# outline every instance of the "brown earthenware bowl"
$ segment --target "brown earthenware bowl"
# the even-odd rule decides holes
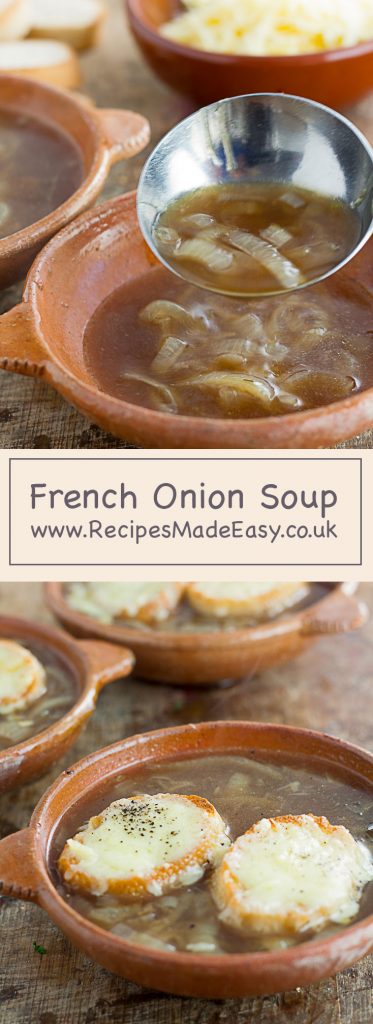
[[[136,658],[136,674],[143,678],[169,684],[196,685],[208,685],[240,679],[257,673],[276,663],[289,660],[302,652],[317,638],[326,634],[342,633],[362,626],[368,616],[367,607],[353,596],[356,585],[349,583],[331,584],[324,597],[302,610],[289,610],[284,616],[253,626],[239,629],[184,633],[149,630],[140,631],[127,626],[102,624],[87,615],[78,612],[69,606],[64,593],[64,584],[52,582],[45,585],[46,600],[53,612],[68,630],[78,636],[92,636],[129,646]]]
[[[126,159],[138,152],[146,145],[149,139],[149,124],[143,117],[130,111],[112,110],[97,110],[70,93],[47,86],[38,82],[11,75],[0,74],[0,108],[10,113],[24,113],[63,130],[76,145],[81,155],[83,166],[83,181],[79,188],[61,205],[41,220],[21,230],[0,240],[0,289],[15,282],[28,270],[35,256],[46,242],[70,221],[94,202],[104,185],[111,166],[118,161]]]
[[[164,38],[159,31],[160,26],[183,9],[179,0],[125,0],[130,27],[145,58],[157,75],[170,86],[202,105],[227,97],[256,92],[281,92],[306,97],[336,108],[356,100],[372,88],[373,39],[352,47],[295,56],[247,56],[202,51]]]
[[[95,640],[77,641],[62,631],[25,619],[0,616],[0,637],[18,640],[26,645],[36,643],[49,653],[55,654],[75,683],[76,691],[75,703],[69,711],[47,728],[21,743],[0,750],[0,791],[11,789],[41,775],[64,754],[75,740],[87,720],[94,711],[100,690],[107,684],[130,673],[134,662],[133,655],[126,648]]]
[[[143,239],[138,226],[135,194],[131,193],[111,201],[83,215],[52,239],[36,260],[29,274],[22,303],[0,318],[0,369],[43,378],[101,427],[126,440],[153,448],[302,448],[334,445],[370,427],[373,421],[373,387],[327,406],[281,416],[235,420],[173,415],[119,400],[98,389],[86,363],[84,355],[84,335],[88,324],[97,309],[113,291],[138,278],[158,264]],[[371,292],[373,310],[373,240],[349,265],[343,273],[352,277]]]
[[[238,753],[264,756],[273,752],[300,756],[309,768],[318,766],[337,773],[343,768],[343,776],[349,781],[373,792],[373,757],[367,752],[327,735],[281,725],[245,722],[212,722],[160,730],[121,741],[82,760],[58,778],[34,810],[29,828],[5,838],[0,844],[0,890],[3,895],[35,902],[44,909],[75,946],[107,969],[142,985],[181,995],[219,999],[269,994],[309,985],[348,967],[373,948],[373,915],[344,928],[329,938],[320,937],[297,946],[273,952],[200,956],[199,954],[161,951],[133,943],[102,929],[84,918],[56,890],[53,856],[58,854],[66,837],[85,819],[87,802],[101,801],[111,781],[144,765],[210,754]]]

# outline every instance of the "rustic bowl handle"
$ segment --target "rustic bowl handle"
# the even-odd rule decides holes
[[[8,897],[37,902],[37,891],[33,869],[30,838],[31,830],[27,828],[10,835],[0,841],[0,897]]]
[[[26,303],[22,303],[0,316],[0,368],[12,372],[41,377],[44,371],[45,356],[41,344],[36,336],[33,320],[28,307]]]
[[[305,618],[301,631],[302,635],[312,636],[334,634],[347,632],[361,627],[368,620],[368,610],[364,602],[360,601],[352,595],[340,592],[325,600],[315,612],[311,611]]]
[[[77,642],[80,649],[84,654],[87,660],[90,679],[98,694],[103,687],[115,680],[129,675],[132,670],[135,661],[134,656],[130,650],[121,646],[103,641],[89,640],[81,640]]]
[[[101,127],[104,140],[109,152],[110,160],[112,164],[129,158],[141,151],[148,144],[150,137],[150,126],[148,121],[140,115],[131,111],[125,111],[117,109],[94,110]]]

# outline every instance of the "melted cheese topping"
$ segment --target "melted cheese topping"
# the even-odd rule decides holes
[[[277,613],[304,597],[306,593],[306,584],[299,583],[251,582],[236,582],[212,583],[192,583],[187,588],[187,597],[193,607],[201,614],[223,617],[251,614],[255,616],[266,610],[273,610]]]
[[[0,640],[0,714],[7,715],[23,709],[36,700],[46,692],[46,674],[42,665],[31,652],[13,640]]]
[[[347,923],[356,915],[363,886],[373,878],[373,863],[369,852],[363,844],[356,841],[344,827],[331,825],[325,817],[318,818],[309,814],[261,820],[236,841],[226,853],[215,875],[213,886],[213,894],[221,913],[222,920],[233,927],[253,932],[292,934],[309,929],[316,931],[324,927],[328,922]]]
[[[315,0],[268,0],[242,0],[233,4],[228,0],[184,0],[185,11],[161,27],[161,33],[168,38],[192,47],[208,51],[259,56],[264,55],[295,55],[353,46],[364,40],[373,38],[373,10],[371,0]]]
[[[78,611],[98,619],[102,622],[110,623],[113,617],[134,618],[149,623],[164,620],[176,606],[184,589],[180,583],[136,582],[127,583],[78,583],[70,585],[67,598],[69,605]]]
[[[176,887],[192,884],[202,877],[207,867],[218,863],[230,842],[227,827],[213,806],[206,800],[197,796],[160,794],[155,796],[144,795],[117,800],[111,804],[98,816],[90,819],[87,825],[73,838],[68,840],[59,859],[59,868],[65,880],[73,887],[84,889],[96,894],[102,894],[107,891],[131,897],[158,896]]]

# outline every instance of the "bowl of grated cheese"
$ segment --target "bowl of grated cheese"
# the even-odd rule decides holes
[[[312,0],[265,0],[240,0],[240,4],[223,0],[125,0],[130,26],[146,60],[161,79],[173,88],[201,104],[242,93],[258,91],[286,92],[310,98],[333,107],[339,107],[355,101],[373,88],[373,0]]]

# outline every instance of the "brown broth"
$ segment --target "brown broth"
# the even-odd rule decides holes
[[[70,668],[64,659],[43,645],[16,637],[18,642],[32,652],[45,668],[47,679],[47,690],[41,697],[24,709],[5,715],[0,715],[0,751],[16,744],[21,743],[48,728],[66,714],[77,700],[78,692],[77,682]]]
[[[149,625],[136,619],[126,619],[113,616],[111,621],[113,625],[126,630],[130,628],[142,632],[148,632],[167,633],[175,631],[179,633],[201,633],[214,631],[221,632],[249,628],[274,619],[278,620],[290,614],[294,614],[312,605],[326,596],[331,591],[326,583],[310,583],[306,593],[302,593],[299,600],[282,610],[273,607],[257,616],[228,616],[224,618],[198,614],[191,606],[185,597],[180,602],[175,610],[165,619]],[[65,598],[69,605],[69,584],[65,590]]]
[[[372,834],[367,831],[373,820],[373,794],[348,782],[342,775],[334,775],[331,766],[318,764],[306,767],[300,758],[265,757],[229,753],[163,763],[128,772],[104,785],[100,793],[65,817],[63,829],[54,842],[53,873],[60,892],[66,901],[84,917],[108,931],[130,941],[157,948],[193,952],[196,943],[200,954],[238,953],[283,947],[289,944],[289,939],[241,935],[231,930],[220,921],[210,894],[208,875],[194,886],[182,888],[167,896],[129,903],[112,895],[96,897],[72,891],[60,881],[55,865],[64,843],[93,814],[97,814],[114,799],[144,793],[172,792],[202,795],[212,802],[229,826],[234,839],[262,817],[307,813],[326,816],[334,824],[343,825],[349,829],[356,840],[362,840],[373,848]],[[357,920],[373,912],[373,882],[364,889]],[[334,934],[341,930],[342,925],[330,925],[322,931],[323,936]],[[309,931],[298,941],[304,941],[313,937]]]
[[[176,271],[194,283],[228,294],[240,295],[273,293],[298,287],[308,281],[315,280],[340,263],[357,244],[359,237],[359,221],[355,211],[342,202],[290,185],[268,183],[264,184],[236,184],[232,183],[201,188],[186,194],[171,204],[159,215],[153,230],[153,236],[159,251]]]
[[[0,196],[0,237],[4,238],[40,220],[67,200],[79,187],[83,179],[83,167],[80,153],[76,145],[63,130],[48,122],[26,115],[13,113],[0,109],[0,149],[1,171]]]
[[[112,293],[97,309],[86,329],[84,340],[84,355],[88,369],[100,390],[121,400],[173,414],[226,419],[278,416],[333,403],[373,384],[372,334],[372,294],[342,273],[329,280],[299,293],[250,301],[209,294],[187,284],[163,268],[158,266]],[[170,337],[178,342],[177,359],[162,366],[153,362]],[[149,311],[149,305],[160,300],[175,303],[182,307],[180,311],[162,306]]]

